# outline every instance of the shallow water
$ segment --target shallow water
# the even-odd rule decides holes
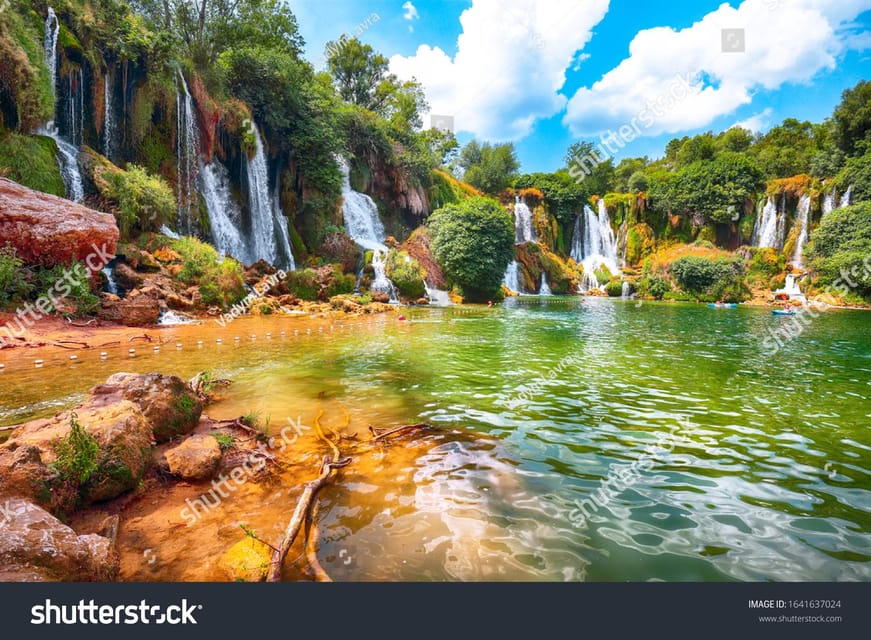
[[[64,409],[115,371],[157,371],[189,377],[205,367],[235,382],[207,413],[219,419],[259,410],[277,432],[291,418],[310,426],[320,406],[328,412],[323,423],[341,427],[343,406],[354,430],[426,421],[440,430],[362,452],[336,483],[320,494],[321,563],[336,580],[869,580],[871,570],[871,313],[839,311],[826,312],[776,354],[768,357],[762,341],[783,321],[764,309],[719,310],[700,305],[646,304],[604,299],[520,299],[495,308],[404,309],[405,323],[392,314],[345,322],[291,318],[242,318],[223,328],[214,323],[148,332],[171,340],[155,353],[152,345],[108,347],[105,362],[94,351],[78,352],[79,361],[69,361],[70,352],[1,354],[6,369],[0,374],[0,424],[11,424]],[[127,579],[218,579],[214,558],[240,538],[239,523],[246,523],[267,540],[277,539],[290,516],[299,482],[312,477],[324,452],[308,431],[295,447],[282,454],[289,467],[271,482],[245,485],[195,525],[186,525],[179,512],[203,487],[177,487],[152,505],[137,505],[135,518],[121,526]],[[161,551],[159,562],[134,561],[149,547]]]

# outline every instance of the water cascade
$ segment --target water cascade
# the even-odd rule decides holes
[[[776,246],[776,236],[778,213],[773,197],[769,196],[767,201],[757,219],[753,234],[753,245],[762,248]]]
[[[590,207],[585,205],[583,215],[576,218],[572,242],[571,257],[584,266],[581,287],[582,291],[597,289],[603,284],[599,282],[594,272],[604,267],[613,275],[617,275],[621,273],[618,263],[615,235],[610,223],[610,218],[603,199],[598,201],[598,213],[593,211]]]
[[[386,275],[385,260],[389,249],[383,244],[386,234],[375,203],[368,195],[354,191],[350,184],[350,167],[346,160],[338,159],[343,178],[342,192],[343,198],[343,218],[348,236],[364,249],[373,251],[372,265],[375,272],[375,279],[372,285],[372,290],[391,295],[392,302],[397,300],[395,287]]]
[[[795,249],[792,261],[795,268],[803,268],[802,264],[803,250],[808,238],[808,232],[810,224],[810,209],[811,203],[810,196],[805,194],[800,199],[797,211],[796,220],[796,225],[800,225],[799,232],[796,242]]]
[[[104,103],[103,108],[104,112],[103,125],[103,154],[111,161],[113,158],[115,143],[115,120],[114,107],[112,97],[113,96],[110,73],[106,73],[104,77]]]
[[[512,260],[508,265],[503,280],[503,284],[509,289],[517,293],[523,293],[520,283],[519,272],[519,264],[516,260]]]
[[[193,233],[194,229],[192,214],[196,200],[196,182],[199,165],[199,157],[200,135],[193,99],[183,75],[179,70],[177,75],[183,91],[179,90],[178,82],[176,86],[177,146],[177,181],[178,211],[177,228],[183,233],[189,235]]]
[[[524,242],[536,240],[533,223],[533,216],[531,211],[520,196],[516,196],[514,212],[515,214],[515,243],[519,244]]]
[[[842,196],[839,202],[838,208],[846,207],[850,205],[852,197],[853,185],[850,185],[846,191]]]
[[[449,292],[432,287],[429,284],[424,278],[423,282],[427,296],[430,302],[430,305],[440,307],[446,307],[452,304],[450,297]]]
[[[836,195],[834,187],[831,192],[824,197],[822,205],[822,216],[825,217],[829,213],[835,209]]]
[[[256,150],[254,157],[250,159],[246,157],[244,162],[247,177],[249,201],[251,217],[251,234],[250,241],[253,261],[262,259],[274,265],[292,268],[293,260],[286,228],[286,221],[269,190],[268,165],[263,141],[258,129],[254,127]]]
[[[66,104],[63,110],[64,118],[59,119],[60,130],[65,132],[66,136],[75,147],[79,148],[83,144],[85,99],[84,77],[80,67],[67,75],[67,89],[64,99]]]
[[[553,294],[550,288],[546,278],[546,273],[542,271],[541,278],[541,282],[539,294],[541,296],[552,296]]]
[[[253,263],[252,254],[241,232],[241,209],[231,196],[228,171],[219,161],[215,160],[211,163],[203,166],[199,169],[198,182],[199,191],[203,198],[209,217],[213,243],[220,253],[230,255],[248,264]]]
[[[624,280],[622,284],[621,294],[621,298],[625,299],[629,299],[631,296],[631,288],[628,282]]]
[[[57,159],[67,198],[75,202],[80,202],[84,196],[84,189],[81,175],[78,164],[78,149],[60,134],[53,120],[38,129],[38,133],[52,138],[55,142],[59,151]],[[45,60],[50,73],[51,89],[56,101],[58,68],[57,61],[57,45],[59,29],[59,23],[53,9],[49,6],[48,15],[45,24],[44,47]]]
[[[106,278],[105,292],[118,296],[119,294],[119,288],[114,278],[114,268],[111,264],[107,264],[102,271]]]

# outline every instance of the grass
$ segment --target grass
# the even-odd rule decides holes
[[[221,451],[227,451],[235,446],[235,440],[233,436],[228,434],[212,434],[215,439],[220,447]]]
[[[57,150],[54,141],[47,137],[26,135],[10,132],[0,133],[0,175],[8,178],[32,189],[65,198],[66,191],[56,158]]]

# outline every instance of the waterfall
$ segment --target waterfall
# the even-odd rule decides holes
[[[84,94],[85,94],[82,68],[70,72],[67,78],[67,91],[64,97],[65,109],[62,110],[64,117],[60,123],[61,128],[74,146],[79,148],[83,143],[84,121]]]
[[[824,197],[822,205],[822,217],[825,217],[829,213],[835,209],[836,195],[835,187],[831,192]]]
[[[773,199],[770,195],[767,201],[757,219],[753,234],[753,245],[757,247],[764,248],[768,247],[777,248],[778,211]]]
[[[177,175],[178,217],[177,222],[179,231],[189,235],[195,230],[192,218],[193,204],[196,200],[196,181],[200,159],[200,134],[193,99],[182,73],[178,71],[177,75],[183,92],[179,90],[178,82],[176,86],[177,143]]]
[[[810,196],[806,194],[800,198],[796,216],[796,225],[800,225],[799,232],[796,242],[795,249],[792,261],[795,268],[803,268],[802,259],[803,249],[808,237],[808,229],[810,225],[810,207],[811,203]]]
[[[107,72],[104,77],[104,107],[103,130],[103,154],[111,161],[113,157],[114,145],[114,137],[115,121],[112,97],[111,76]]]
[[[553,294],[550,288],[546,278],[546,273],[542,271],[541,277],[541,281],[539,295],[542,296],[552,296]]]
[[[388,249],[383,243],[386,235],[376,204],[368,195],[354,191],[350,184],[350,167],[346,159],[340,158],[339,163],[343,178],[342,192],[343,198],[343,218],[347,235],[365,250],[373,250],[372,266],[375,272],[375,279],[372,285],[372,290],[391,295],[391,301],[397,301],[395,287],[386,275],[385,262]]]
[[[83,182],[78,164],[78,150],[76,146],[61,136],[54,121],[50,121],[37,130],[38,134],[50,137],[54,140],[58,148],[57,161],[65,188],[67,198],[75,202],[80,202],[84,196]],[[58,74],[57,55],[57,45],[59,30],[59,22],[53,9],[49,7],[45,23],[44,46],[45,61],[49,71],[52,94],[57,102],[57,78]],[[72,94],[69,99],[73,101]]]
[[[216,160],[199,168],[198,183],[199,191],[203,198],[208,212],[213,243],[221,254],[229,255],[249,265],[255,261],[241,232],[241,209],[231,196],[228,171],[220,162]]]
[[[107,264],[102,271],[105,276],[107,281],[105,291],[116,296],[119,295],[119,289],[117,284],[114,278],[114,271],[113,267]]]
[[[852,197],[853,185],[850,185],[839,201],[838,208],[842,208],[850,205]]]
[[[628,281],[624,280],[622,284],[621,293],[621,298],[625,299],[629,299],[631,296],[631,288]]]
[[[514,209],[515,217],[515,243],[521,243],[536,240],[533,224],[533,216],[531,211],[520,196],[516,196]]]
[[[47,17],[45,22],[44,37],[44,55],[50,78],[50,84],[52,95],[56,95],[57,59],[57,44],[59,32],[59,21],[52,7],[48,7]]]
[[[786,232],[786,195],[784,192],[781,196],[780,210],[776,230],[776,247],[779,251],[782,250],[785,242]]]
[[[262,259],[272,264],[292,268],[294,263],[286,226],[286,221],[278,204],[277,189],[274,195],[270,193],[266,149],[259,130],[255,125],[253,129],[256,146],[254,157],[250,159],[246,156],[244,161],[248,186],[248,197],[251,219],[251,234],[250,241],[253,261]]]
[[[432,306],[444,307],[452,305],[449,293],[446,291],[431,287],[425,278],[423,282],[427,296]]]
[[[503,284],[509,289],[517,293],[522,293],[519,276],[519,264],[516,260],[512,260],[507,267],[503,280]]]
[[[600,283],[594,272],[604,266],[613,276],[621,273],[618,263],[615,235],[610,223],[610,218],[603,199],[598,201],[598,212],[594,212],[591,207],[585,205],[583,214],[576,217],[572,242],[571,257],[583,265],[583,273],[581,287],[582,291],[597,289],[604,283]]]

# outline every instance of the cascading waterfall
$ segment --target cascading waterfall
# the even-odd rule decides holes
[[[199,169],[198,186],[208,212],[213,243],[220,253],[230,255],[247,264],[253,263],[252,254],[241,232],[241,209],[231,197],[229,175],[225,167],[216,159],[212,163],[204,165]]]
[[[808,229],[810,225],[810,212],[811,200],[809,195],[805,194],[801,198],[799,202],[796,217],[796,225],[800,225],[799,232],[796,242],[795,249],[792,261],[795,268],[803,268],[802,259],[804,246],[808,238]]]
[[[822,216],[825,217],[829,213],[835,209],[836,196],[836,192],[834,187],[831,192],[824,197],[822,205]]]
[[[512,260],[508,265],[503,280],[503,284],[509,289],[517,293],[523,293],[520,283],[519,272],[519,264],[516,260]]]
[[[519,195],[515,197],[515,205],[514,209],[515,217],[515,244],[536,240],[533,223],[533,216],[531,211]]]
[[[64,118],[60,120],[61,130],[66,132],[66,136],[75,147],[80,147],[83,143],[84,121],[84,96],[85,92],[83,74],[81,67],[70,72],[67,77],[67,89],[64,98],[65,103]]]
[[[598,201],[598,213],[593,211],[591,207],[585,205],[583,214],[576,217],[570,255],[577,262],[583,264],[583,273],[581,285],[581,291],[597,289],[602,285],[594,273],[604,267],[613,275],[617,275],[621,273],[618,263],[615,235],[610,223],[610,218],[603,199]]]
[[[281,213],[277,200],[277,194],[271,194],[269,187],[268,166],[265,147],[258,127],[253,127],[256,146],[254,158],[245,158],[245,167],[247,178],[249,202],[251,218],[251,233],[250,240],[252,255],[255,261],[261,259],[278,266],[293,268],[293,258],[286,227],[286,221]]]
[[[76,146],[60,135],[54,121],[50,121],[38,129],[38,133],[52,138],[58,147],[57,161],[65,188],[67,198],[75,202],[80,202],[84,196],[84,190],[82,178],[78,165],[78,150]],[[58,76],[57,47],[59,28],[59,22],[53,9],[49,7],[45,23],[44,46],[45,61],[50,73],[51,90],[57,105],[57,80]],[[82,105],[81,113],[85,112]],[[69,98],[72,102],[72,93]]]
[[[622,284],[621,291],[621,299],[627,299],[631,298],[631,288],[629,282],[624,280]]]
[[[769,196],[761,212],[757,217],[757,219],[753,234],[753,245],[762,248],[777,248],[778,209],[772,196]]]
[[[781,196],[781,201],[779,209],[780,213],[779,213],[776,231],[776,246],[779,251],[782,250],[785,242],[786,234],[786,195],[784,192]]]
[[[428,282],[424,278],[423,282],[426,294],[432,306],[444,307],[449,306],[452,304],[450,297],[449,292],[435,288],[430,286]]]
[[[553,294],[550,288],[546,278],[546,273],[542,271],[541,277],[541,281],[539,293],[540,296],[552,296]]]
[[[846,191],[842,196],[839,202],[838,208],[842,208],[850,205],[852,197],[853,185],[850,185]]]
[[[183,90],[179,90],[178,81],[176,85],[177,129],[177,157],[178,229],[189,236],[194,230],[194,224],[192,218],[193,205],[196,200],[196,182],[200,161],[200,135],[193,98],[183,75],[180,71],[176,74]]]
[[[103,154],[111,161],[113,158],[115,142],[114,138],[115,130],[115,120],[114,107],[112,98],[113,94],[111,83],[111,75],[107,72],[104,77],[104,104],[103,109],[104,113],[103,122]]]
[[[343,219],[348,236],[364,249],[373,251],[372,266],[375,272],[375,277],[371,290],[389,294],[392,302],[398,300],[394,286],[387,276],[385,264],[388,248],[383,244],[386,234],[375,203],[368,195],[352,190],[350,183],[350,167],[345,159],[339,157],[339,163],[343,178],[342,192],[343,198]]]

